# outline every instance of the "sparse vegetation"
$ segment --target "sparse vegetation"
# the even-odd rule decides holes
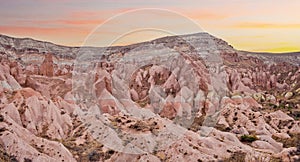
[[[235,152],[228,158],[223,160],[225,161],[222,162],[244,162],[245,161],[246,153],[242,152]]]
[[[141,121],[137,121],[137,122],[129,126],[129,128],[134,129],[137,131],[141,131],[144,130],[149,129],[148,125],[145,123]]]
[[[101,161],[101,158],[108,159],[110,158],[111,154],[107,152],[103,152],[103,145],[98,142],[99,141],[94,140],[90,141],[86,141],[85,143],[78,146],[76,144],[74,139],[70,139],[62,141],[62,143],[66,148],[70,150],[70,151],[76,158],[77,161]]]
[[[221,131],[226,132],[230,132],[228,131],[232,130],[232,127],[226,127],[225,125],[219,124],[215,124],[217,125],[213,128],[215,128]]]
[[[17,162],[17,160],[15,156],[9,155],[4,149],[3,151],[3,147],[2,149],[0,145],[0,162],[9,162],[7,161],[12,162]]]
[[[89,153],[88,158],[89,156],[89,161],[93,162],[94,161],[99,161],[100,159],[100,154],[97,152],[95,151],[93,151]]]
[[[286,139],[275,137],[277,136],[272,136],[272,138],[278,142],[283,143],[283,147],[287,148],[292,147],[300,147],[300,134],[290,134],[291,138],[286,138]],[[299,149],[300,151],[300,148]]]
[[[281,158],[271,157],[270,160],[270,162],[281,162],[282,161]]]
[[[246,142],[251,143],[259,139],[258,138],[256,135],[243,135],[240,137],[240,141],[242,142]]]

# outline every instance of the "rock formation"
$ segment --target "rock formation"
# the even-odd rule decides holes
[[[238,51],[222,40],[205,33],[198,33],[189,35],[160,38],[152,41],[121,47],[98,48],[90,47],[66,47],[30,39],[21,39],[0,35],[0,161],[140,161],[300,161],[300,53],[279,54],[276,55]]]
[[[44,60],[40,66],[40,75],[51,77],[54,75],[54,65],[53,61],[52,54],[48,53],[50,54],[46,54]]]

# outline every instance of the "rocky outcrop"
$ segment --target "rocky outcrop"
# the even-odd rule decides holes
[[[54,67],[53,58],[52,54],[48,53],[50,54],[46,54],[44,60],[40,66],[40,75],[51,77],[54,75]]]
[[[148,42],[121,47],[111,47],[106,49],[89,47],[79,48],[66,47],[29,39],[16,39],[0,35],[0,152],[19,161],[169,161],[230,161],[239,159],[241,161],[266,161],[278,160],[285,161],[299,161],[300,122],[297,113],[300,103],[300,80],[299,55],[292,54],[271,56],[267,54],[259,54],[237,51],[225,42],[206,33],[162,38]],[[75,58],[77,51],[81,51],[82,57]],[[86,50],[89,55],[84,55]]]

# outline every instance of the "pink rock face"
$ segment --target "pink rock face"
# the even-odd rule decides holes
[[[104,89],[105,91],[105,89],[111,93],[112,91],[111,78],[108,72],[104,70],[99,71],[99,74],[97,74],[94,85],[96,91],[96,95],[99,96],[100,96],[103,91]]]
[[[250,94],[254,93],[255,91],[249,87],[247,87],[250,85],[254,84],[249,80],[251,79],[248,79],[248,80],[244,78],[241,81],[240,74],[235,70],[232,71],[229,71],[228,80],[229,87],[230,87],[233,92],[240,92]],[[249,85],[247,86],[245,85]]]
[[[278,160],[285,161],[299,161],[300,122],[297,114],[299,107],[300,60],[298,55],[280,55],[274,56],[237,51],[223,41],[205,33],[184,36],[183,40],[178,37],[168,37],[130,46],[109,48],[100,56],[95,54],[85,60],[75,57],[79,49],[30,40],[16,39],[0,35],[0,155],[8,155],[2,159],[14,158],[19,161],[124,161],[230,161],[238,159],[242,161]],[[222,62],[213,72],[214,62],[209,62],[208,56],[214,56],[214,50],[220,52]],[[212,40],[214,45],[209,44]]]
[[[73,161],[75,160],[72,155],[61,143],[53,141],[38,137],[26,129],[16,123],[9,116],[3,115],[5,121],[0,123],[0,127],[5,128],[10,127],[10,129],[5,131],[1,133],[0,140],[4,147],[7,152],[10,152],[17,157],[17,160],[31,159],[34,161],[45,161],[64,160]]]
[[[177,113],[177,111],[175,107],[176,106],[171,103],[168,103],[164,105],[163,109],[160,113],[160,116],[165,117],[170,119],[174,119]]]
[[[110,92],[108,92],[105,88],[104,90],[99,97],[98,101],[99,103],[100,109],[102,113],[107,113],[111,115],[115,115],[119,113],[120,111],[120,109],[118,107],[118,103],[117,99],[110,94]]]
[[[52,77],[54,74],[54,67],[53,58],[52,54],[48,53],[49,54],[46,54],[43,62],[40,66],[40,75],[49,76],[47,77]]]
[[[154,85],[162,85],[167,81],[170,76],[171,72],[165,68],[164,67],[153,65],[155,66],[149,65],[139,69],[131,76],[130,87],[132,89],[131,92],[132,99],[137,99],[133,101],[135,101],[140,103],[143,102],[148,102],[150,88]]]

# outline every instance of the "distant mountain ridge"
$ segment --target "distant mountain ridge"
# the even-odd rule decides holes
[[[32,39],[33,38],[17,38],[0,34],[0,52],[10,51],[14,51],[18,53],[52,53],[60,57],[74,57],[78,53],[79,49],[83,49],[85,48],[94,51],[102,50],[107,47],[90,47],[68,46],[60,45],[50,42]],[[261,56],[268,58],[271,56],[282,57],[290,56],[295,57],[289,61],[300,61],[300,51],[298,52],[277,53],[261,52],[240,51],[236,51],[242,54]],[[184,39],[188,39],[188,37],[194,37],[194,38],[198,37],[202,39],[210,39],[214,40],[217,46],[223,46],[223,49],[228,49],[232,51],[233,47],[223,40],[215,37],[207,33],[199,33],[184,35],[179,35]],[[116,46],[111,48],[120,49],[129,47],[130,48],[153,42],[158,41],[169,39],[173,37],[179,37],[177,36],[169,36],[165,37],[159,38],[153,40],[124,46]]]

